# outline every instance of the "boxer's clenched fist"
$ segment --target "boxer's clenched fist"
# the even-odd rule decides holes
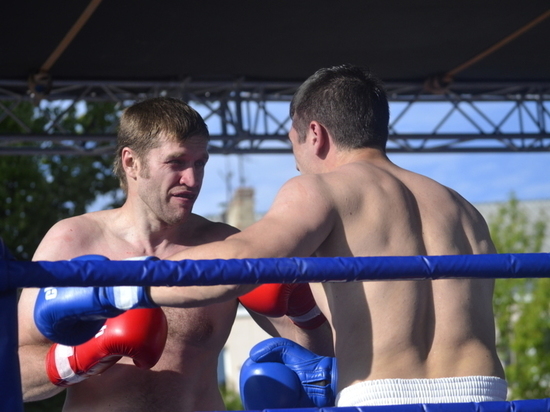
[[[134,309],[126,312],[117,317],[108,319],[105,324],[97,334],[86,343],[76,346],[52,345],[46,357],[46,368],[48,376],[51,382],[58,386],[69,386],[103,372],[119,361],[124,356],[132,358],[135,365],[141,368],[151,368],[157,363],[164,349],[167,336],[167,320],[161,308],[154,309]]]
[[[45,337],[54,342],[69,346],[79,345],[91,339],[101,328],[105,324],[105,319],[117,316],[129,309],[158,307],[149,297],[147,288],[138,286],[116,286],[112,287],[49,287],[40,289],[34,308],[34,318],[37,328]],[[73,260],[108,260],[107,258],[99,255],[86,255]],[[143,257],[142,260],[153,259],[158,259],[153,257]]]
[[[286,315],[298,326],[304,329],[315,329],[326,321],[325,317],[320,311],[311,292],[310,286],[306,283],[297,283],[295,284],[265,284],[258,287],[252,291],[240,297],[239,301],[248,309],[268,317],[280,317]]]
[[[240,392],[244,407],[250,410],[260,410],[281,408],[324,407],[334,405],[337,385],[337,371],[336,358],[332,357],[319,356],[294,342],[283,338],[271,338],[255,345],[250,352],[250,358],[245,361],[241,369],[240,378]]]

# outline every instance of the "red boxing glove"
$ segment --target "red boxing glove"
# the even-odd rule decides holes
[[[131,357],[137,367],[150,369],[155,365],[163,352],[167,336],[167,322],[164,312],[159,308],[152,309],[137,309],[129,310],[114,318],[109,318],[96,336],[83,344],[76,346],[68,346],[57,344],[52,345],[46,357],[46,368],[48,376],[51,382],[58,386],[69,386],[101,373],[119,361],[122,356]]]
[[[270,317],[280,317],[286,315],[299,327],[305,329],[314,329],[318,327],[326,321],[325,317],[320,311],[316,304],[309,285],[306,283],[297,283],[295,284],[265,284],[258,287],[252,291],[240,297],[239,300],[246,308],[262,315]]]

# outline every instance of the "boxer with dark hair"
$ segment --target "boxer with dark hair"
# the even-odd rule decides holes
[[[428,178],[402,168],[392,162],[385,153],[388,136],[389,106],[383,84],[367,69],[349,64],[318,70],[300,86],[291,103],[290,112],[292,123],[289,136],[297,167],[301,174],[285,183],[277,195],[271,208],[261,220],[225,240],[183,251],[169,258],[173,260],[223,258],[397,256],[491,254],[496,252],[486,223],[480,213],[455,191]],[[335,406],[355,406],[427,403],[499,401],[506,400],[507,388],[503,368],[496,351],[494,318],[492,307],[494,279],[440,279],[416,281],[380,281],[312,283],[311,288],[316,301],[332,326],[338,370],[338,393]],[[197,287],[185,288],[150,288],[153,301],[182,306],[196,299]],[[213,286],[200,292],[206,301],[218,302],[249,290]]]
[[[302,84],[291,102],[290,111],[292,122],[289,137],[296,163],[301,175],[286,182],[277,195],[271,208],[261,220],[223,241],[188,249],[169,258],[175,260],[221,258],[398,256],[491,254],[496,252],[486,223],[480,213],[455,191],[428,178],[402,168],[392,162],[385,153],[388,134],[389,106],[383,84],[367,69],[349,64],[319,70]],[[421,403],[501,401],[506,399],[507,389],[503,368],[496,351],[494,318],[492,307],[494,279],[439,279],[416,281],[380,281],[312,283],[311,288],[317,304],[332,326],[338,370],[337,406],[350,406]],[[245,285],[239,288],[229,287],[150,288],[153,302],[173,305],[196,305],[198,293],[207,302],[220,302],[251,290]]]
[[[289,106],[292,123],[289,136],[297,167],[301,174],[285,183],[277,195],[271,208],[261,220],[224,240],[184,250],[169,258],[174,260],[219,258],[226,259],[279,257],[329,257],[496,254],[487,225],[480,213],[455,191],[428,178],[402,168],[392,162],[387,155],[389,107],[383,84],[369,71],[358,66],[344,65],[319,70],[301,85]],[[492,307],[494,279],[455,279],[311,283],[311,288],[316,303],[331,324],[338,370],[336,406],[347,406],[504,401],[507,395],[507,384],[496,350],[494,317]],[[252,351],[249,366],[267,375],[265,381],[293,386],[298,400],[304,399],[302,393],[328,395],[335,382],[326,382],[330,362],[305,353],[294,344],[273,345],[268,342]],[[249,292],[253,285],[234,286],[152,287],[145,290],[155,304],[186,307],[223,302]],[[273,362],[288,367],[293,374],[277,366]],[[63,305],[59,305],[59,315],[66,311]],[[254,373],[244,374],[247,381]]]

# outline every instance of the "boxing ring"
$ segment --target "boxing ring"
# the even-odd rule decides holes
[[[17,327],[17,288],[63,286],[116,286],[121,285],[180,286],[246,283],[245,284],[344,281],[379,280],[412,280],[458,278],[541,278],[550,277],[550,253],[447,256],[366,257],[348,258],[295,258],[185,261],[111,261],[85,260],[49,262],[14,261],[0,238],[0,411],[23,412],[21,384],[18,356]],[[502,402],[423,404],[391,406],[339,407],[322,408],[320,412],[459,412],[550,412],[550,398],[544,399]],[[319,411],[315,408],[299,408],[290,411]]]

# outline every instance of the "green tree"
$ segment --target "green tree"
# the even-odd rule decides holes
[[[550,397],[550,323],[550,278],[531,278],[529,279],[496,279],[494,305],[498,336],[497,345],[500,356],[504,364],[510,391],[509,399],[533,399]],[[543,212],[533,220],[521,206],[516,196],[512,193],[508,202],[499,208],[496,215],[488,219],[492,236],[499,253],[541,253],[547,229],[546,217]]]
[[[9,249],[16,258],[29,260],[42,238],[50,227],[59,220],[82,213],[101,195],[111,196],[115,205],[119,200],[117,196],[118,182],[111,172],[112,156],[25,156],[0,156],[0,235]],[[1,106],[8,107],[18,120],[10,116],[0,117],[0,133],[21,134],[30,132],[21,125],[26,125],[32,133],[43,133],[55,118],[61,118],[57,127],[68,133],[78,133],[85,130],[89,133],[105,133],[114,131],[118,117],[118,111],[113,103],[102,103],[88,104],[84,113],[79,115],[73,106],[67,110],[58,105],[52,105],[39,110],[30,103],[22,102],[18,104],[3,101]],[[26,412],[49,411],[60,411],[64,400],[64,392],[54,397],[43,401],[24,404]]]
[[[239,394],[229,389],[222,385],[220,388],[220,391],[222,395],[224,403],[228,411],[242,411],[244,408],[242,404],[240,399]]]
[[[55,222],[68,217],[84,213],[99,195],[110,195],[114,203],[120,200],[117,196],[118,182],[111,172],[112,156],[22,156],[0,156],[0,196],[1,208],[0,235],[13,254],[20,259],[30,259],[44,234]],[[108,103],[89,104],[85,114],[79,115],[74,107],[65,111],[58,126],[70,133],[78,133],[85,130],[91,133],[103,133],[113,131],[116,126],[117,112],[114,104]],[[21,103],[11,111],[35,133],[42,133],[50,120],[58,116],[63,108],[52,106],[38,112],[30,103]],[[11,117],[5,117],[0,123],[0,133],[24,133],[22,126]]]

